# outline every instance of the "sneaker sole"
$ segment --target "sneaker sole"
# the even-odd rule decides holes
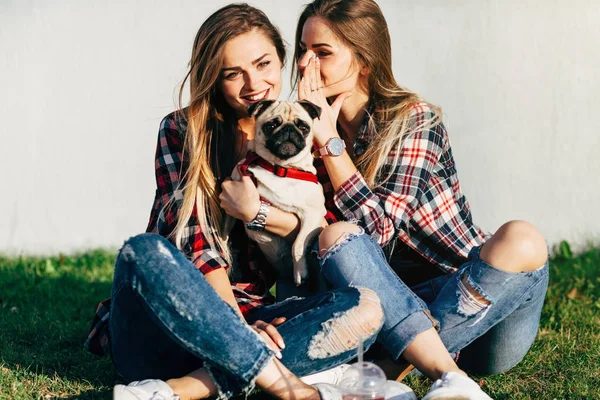
[[[139,397],[132,394],[127,390],[125,385],[124,385],[119,384],[114,386],[113,391],[113,400],[137,400],[141,399]]]

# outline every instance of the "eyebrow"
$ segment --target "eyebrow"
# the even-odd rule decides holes
[[[315,43],[310,47],[314,48],[323,47],[328,47],[332,48],[334,47],[326,43]],[[300,45],[304,46],[302,47],[307,47],[305,43],[301,41],[300,40]]]
[[[264,54],[258,58],[256,60],[252,61],[252,65],[255,65],[259,63],[266,57],[270,55],[270,53],[266,53]],[[241,70],[241,67],[237,66],[232,67],[222,68],[221,72],[224,72],[230,70]]]

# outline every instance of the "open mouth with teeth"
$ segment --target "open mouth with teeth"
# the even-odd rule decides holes
[[[245,96],[241,96],[242,99],[249,105],[268,98],[271,89],[270,88],[263,91],[254,94],[250,94]]]

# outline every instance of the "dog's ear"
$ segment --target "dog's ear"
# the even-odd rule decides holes
[[[313,120],[320,117],[322,111],[321,107],[320,107],[309,101],[305,100],[301,100],[297,102],[307,111],[309,115]]]
[[[261,101],[254,103],[249,106],[247,111],[248,111],[249,116],[252,116],[256,118],[261,114],[270,106],[276,101],[274,100],[261,100]]]

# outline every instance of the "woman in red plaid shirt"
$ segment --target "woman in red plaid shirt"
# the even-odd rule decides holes
[[[315,387],[304,382],[320,382],[318,377],[307,375],[330,369],[353,359],[362,340],[367,348],[373,343],[383,322],[381,303],[372,290],[354,286],[337,289],[304,298],[294,298],[275,304],[269,290],[275,279],[274,272],[245,234],[243,224],[237,225],[228,244],[221,240],[224,210],[245,223],[256,217],[260,199],[252,182],[248,177],[239,182],[224,181],[237,161],[245,156],[248,136],[253,130],[248,125],[247,107],[263,99],[277,99],[281,90],[281,69],[286,55],[281,35],[261,11],[245,4],[233,4],[217,11],[204,22],[197,34],[187,77],[191,91],[189,106],[165,117],[161,123],[156,156],[156,195],[147,233],[129,239],[122,248],[116,263],[111,301],[101,306],[87,344],[90,349],[101,352],[103,326],[109,325],[110,351],[116,371],[128,384],[114,387],[114,399],[179,399],[216,397],[224,399],[243,393],[248,394],[256,385],[278,399],[326,399],[339,397],[339,392],[325,386]],[[296,217],[271,208],[265,229],[287,236],[295,233],[284,229],[298,222]]]
[[[458,394],[472,399],[488,398],[473,381],[466,377],[465,370],[481,374],[499,373],[514,367],[524,356],[535,339],[548,280],[547,247],[543,236],[528,222],[512,221],[501,226],[495,234],[489,236],[473,223],[469,205],[461,190],[448,136],[439,110],[397,84],[392,72],[390,36],[380,8],[373,0],[315,0],[304,8],[297,25],[294,60],[299,68],[296,79],[300,99],[307,99],[323,108],[323,114],[314,127],[316,144],[331,182],[332,197],[336,207],[348,221],[330,225],[320,236],[319,250],[322,270],[329,283],[339,288],[351,284],[372,288],[381,298],[386,319],[378,338],[392,358],[405,360],[436,381],[426,399],[448,398]],[[339,249],[353,247],[357,256],[378,251],[358,240],[368,234],[377,248],[383,248],[390,265],[366,263],[359,269]],[[460,350],[458,365],[455,361]]]

